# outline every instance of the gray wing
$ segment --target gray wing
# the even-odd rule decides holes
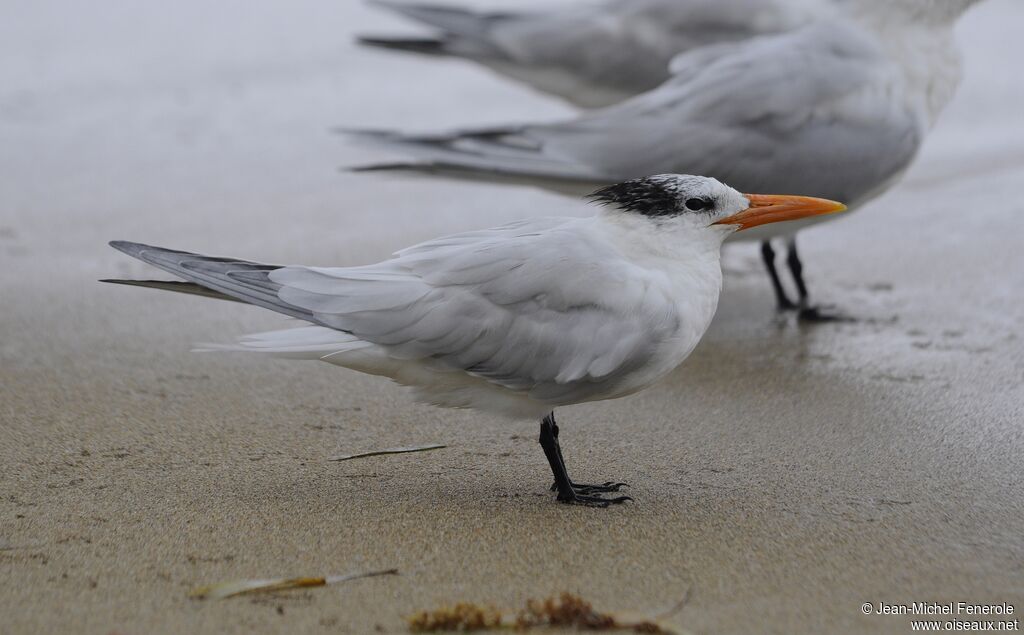
[[[271,279],[282,285],[280,296],[285,302],[311,311],[318,321],[382,347],[392,359],[420,361],[438,370],[463,371],[540,400],[582,399],[607,389],[647,359],[652,348],[675,328],[671,306],[654,284],[644,284],[644,273],[627,269],[604,241],[589,238],[573,220],[533,222],[433,241],[401,252],[394,259],[367,267],[332,269],[288,267],[271,272]]]
[[[712,44],[740,41],[760,35],[788,31],[810,21],[825,0],[614,0],[586,5],[522,13],[483,13],[451,7],[385,2],[380,4],[440,30],[436,37],[414,38],[362,37],[364,44],[424,53],[449,55],[471,59],[545,90],[579,103],[581,91],[600,95],[598,102],[581,104],[586,106],[605,105],[654,88],[669,78],[668,63],[678,53]]]
[[[651,275],[622,262],[611,247],[577,219],[536,219],[489,230],[456,235],[414,246],[381,263],[362,267],[339,268],[281,267],[202,255],[119,241],[112,246],[216,292],[343,332],[376,345],[394,360],[417,360],[439,371],[463,371],[542,401],[581,400],[606,391],[648,359],[651,349],[677,329],[674,308]]]
[[[524,182],[560,190],[568,180],[607,183],[652,174],[671,172],[710,175],[745,191],[791,191],[854,203],[908,165],[920,144],[926,127],[893,84],[894,69],[873,41],[843,22],[818,22],[795,32],[715,49],[712,60],[705,50],[687,53],[674,63],[677,75],[659,88],[615,106],[569,121],[547,125],[531,125],[447,135],[406,137],[392,135],[384,142],[417,158],[415,162],[400,164],[403,169],[463,173],[514,175]]]

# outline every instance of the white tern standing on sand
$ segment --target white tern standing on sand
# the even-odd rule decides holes
[[[517,125],[442,134],[410,135],[392,132],[355,132],[355,136],[411,156],[413,161],[364,166],[356,170],[397,170],[530,185],[575,195],[598,186],[653,173],[694,173],[712,176],[745,191],[792,191],[861,205],[891,187],[912,163],[926,135],[954,93],[960,78],[959,56],[951,35],[955,19],[978,0],[836,0],[837,9],[805,26],[787,33],[691,50],[673,60],[673,77],[660,87],[614,106],[557,123]],[[808,219],[746,233],[741,239],[762,241],[762,252],[780,309],[798,309],[806,319],[828,318],[810,306],[794,236],[798,230],[822,219]],[[790,301],[777,274],[771,238],[784,238],[790,247],[787,262],[797,288],[798,302]]]
[[[583,485],[570,481],[561,454],[552,410],[558,406],[622,397],[648,387],[682,363],[701,339],[715,312],[721,286],[720,247],[727,236],[738,230],[841,211],[845,206],[828,200],[794,196],[744,195],[712,178],[663,174],[609,186],[592,195],[605,208],[589,218],[535,218],[492,229],[444,237],[402,250],[389,260],[365,266],[334,268],[272,265],[206,256],[117,240],[111,246],[181,277],[189,282],[111,280],[246,302],[310,322],[309,326],[249,336],[228,349],[263,352],[286,357],[324,361],[392,379],[415,389],[419,400],[446,407],[478,409],[516,417],[542,419],[540,441],[552,469],[560,502],[604,505],[628,498],[602,498],[623,484]]]
[[[548,6],[524,11],[480,11],[461,7],[386,0],[371,2],[434,28],[437,33],[427,36],[360,36],[361,44],[395,50],[471,60],[547,94],[556,95],[580,107],[593,108],[608,106],[654,88],[669,78],[669,61],[678,54],[704,46],[741,41],[756,36],[785,32],[806,24],[820,14],[828,0],[609,0]]]

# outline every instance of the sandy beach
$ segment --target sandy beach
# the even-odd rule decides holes
[[[773,297],[753,244],[729,247],[723,261],[727,279],[716,321],[694,355],[666,381],[632,398],[562,409],[558,415],[568,462],[580,480],[627,480],[635,502],[604,511],[556,504],[535,426],[413,404],[405,390],[384,380],[323,364],[189,351],[197,342],[230,342],[237,334],[284,327],[289,320],[253,307],[100,284],[97,278],[154,276],[155,271],[105,246],[109,239],[124,239],[268,262],[340,265],[373,261],[415,241],[535,215],[589,215],[589,206],[532,190],[344,174],[337,168],[375,157],[329,132],[336,125],[423,129],[564,116],[572,111],[468,65],[361,50],[350,43],[355,31],[408,29],[400,21],[352,2],[182,2],[163,11],[124,0],[82,4],[56,0],[0,7],[0,39],[12,54],[0,57],[0,568],[0,633],[404,633],[406,615],[442,604],[468,600],[516,609],[527,599],[572,590],[605,609],[658,613],[689,597],[672,621],[693,634],[907,633],[910,617],[862,614],[862,603],[956,602],[1024,604],[1024,121],[1021,117],[1024,5],[1014,0],[988,0],[970,13],[956,31],[966,54],[966,82],[902,185],[853,215],[800,234],[813,292],[860,321],[808,327],[773,312]],[[342,574],[395,567],[401,574],[332,586],[215,601],[189,599],[190,588],[237,578]],[[431,443],[449,445],[434,452],[330,462],[336,454]]]

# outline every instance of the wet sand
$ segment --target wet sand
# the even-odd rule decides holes
[[[658,612],[691,595],[675,622],[695,633],[909,632],[908,617],[862,615],[863,602],[1011,602],[1024,611],[1024,200],[1023,87],[1014,80],[1024,47],[1017,39],[1024,8],[1009,0],[989,0],[960,25],[969,79],[904,184],[866,209],[800,235],[813,291],[861,320],[807,328],[773,314],[770,290],[752,246],[731,247],[725,258],[726,286],[716,323],[689,362],[657,387],[629,399],[562,409],[559,415],[569,467],[579,480],[625,479],[636,502],[605,511],[556,505],[534,426],[414,405],[399,386],[323,364],[190,352],[190,346],[288,323],[259,309],[95,283],[98,278],[153,275],[153,271],[105,246],[113,238],[268,261],[347,265],[380,258],[416,240],[533,215],[591,213],[585,205],[531,191],[338,174],[334,168],[369,156],[325,131],[337,124],[420,128],[560,116],[570,111],[465,65],[359,51],[347,42],[358,27],[393,28],[399,23],[350,3],[186,3],[166,16],[113,0],[95,8],[57,1],[1,11],[0,38],[22,54],[0,60],[0,463],[0,631],[108,633],[401,632],[404,614],[466,599],[505,606],[568,589],[605,608]],[[266,596],[202,602],[186,597],[193,586],[237,578],[333,574],[392,567],[402,575]],[[424,443],[449,444],[437,452],[332,463],[334,454]]]

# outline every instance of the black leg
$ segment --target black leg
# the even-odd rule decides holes
[[[819,307],[811,305],[809,301],[809,295],[803,275],[803,267],[797,249],[795,236],[789,240],[787,257],[786,262],[799,294],[799,312],[798,316],[800,320],[810,322],[824,322],[849,321],[850,318],[825,312]]]
[[[624,484],[609,482],[598,486],[574,484],[567,474],[558,439],[557,425],[552,412],[541,420],[539,442],[550,464],[555,480],[553,488],[558,492],[557,500],[569,504],[580,504],[605,507],[611,504],[621,503],[632,499],[626,496],[608,499],[592,495],[601,492],[615,492]]]
[[[628,487],[628,483],[620,482],[608,481],[601,484],[589,484],[577,483],[570,480],[571,487],[578,493],[587,494],[606,492],[617,492],[624,486]],[[565,461],[560,447],[559,436],[559,428],[555,420],[553,412],[549,415],[551,422],[551,429],[555,442],[555,446],[558,458],[564,468]],[[558,491],[558,484],[556,480],[550,488],[550,491]]]
[[[797,305],[792,302],[787,295],[782,285],[775,263],[775,252],[771,245],[770,241],[764,240],[761,246],[761,255],[771,280],[776,297],[778,310],[783,311],[796,309]]]

